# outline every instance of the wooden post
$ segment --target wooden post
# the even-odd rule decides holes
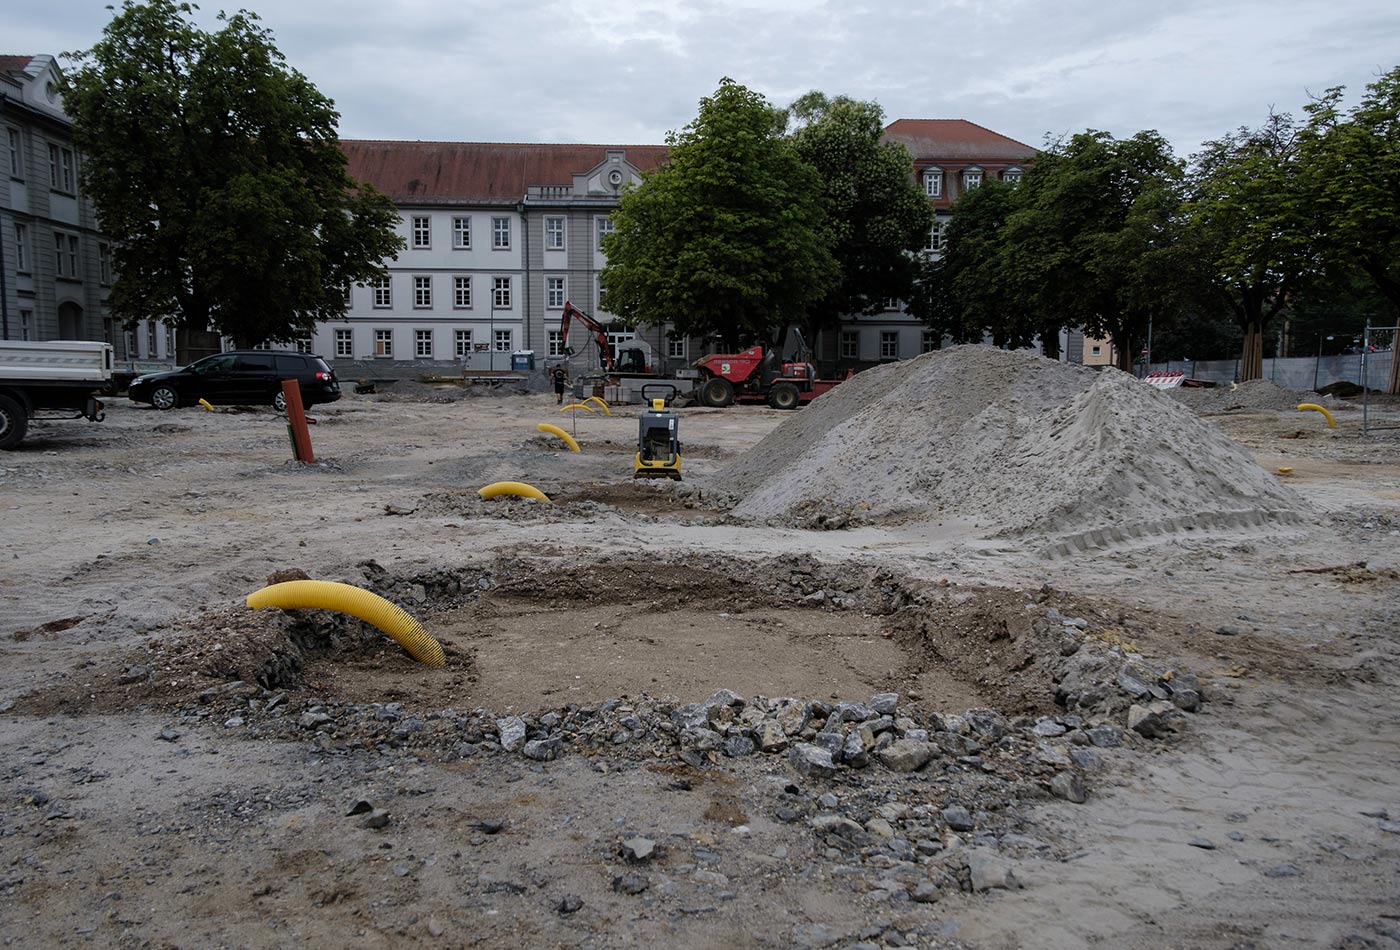
[[[300,395],[299,383],[296,379],[282,380],[282,387],[288,424],[295,460],[304,463],[315,463],[309,431]]]

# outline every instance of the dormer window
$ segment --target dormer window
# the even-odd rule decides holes
[[[981,186],[983,179],[983,169],[976,167],[965,169],[963,173],[963,188],[965,192]]]
[[[942,193],[943,171],[938,168],[926,168],[923,173],[923,185],[927,196],[935,198],[941,197]]]
[[[1007,183],[1014,184],[1018,183],[1022,180],[1023,172],[1022,168],[1014,166],[1003,171],[1002,176],[1002,180]]]

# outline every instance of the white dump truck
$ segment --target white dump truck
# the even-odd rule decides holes
[[[102,342],[70,341],[33,342],[0,340],[0,450],[16,449],[28,430],[29,420],[37,418],[82,418],[102,422],[104,406],[98,396],[111,392],[114,361],[113,346]]]

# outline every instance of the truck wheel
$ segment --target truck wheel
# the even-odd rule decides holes
[[[716,408],[726,408],[734,403],[734,387],[728,380],[722,377],[713,377],[702,386],[699,394],[701,403],[707,407]]]
[[[795,410],[800,404],[800,397],[799,392],[795,386],[789,383],[778,383],[772,387],[768,395],[768,403],[771,408],[779,410]]]
[[[280,388],[275,395],[272,404],[275,411],[282,414],[286,414],[286,395]]]
[[[9,450],[17,447],[26,434],[28,418],[24,407],[8,396],[0,395],[0,450]]]
[[[175,409],[179,404],[179,396],[173,387],[161,385],[154,389],[151,393],[151,402],[154,407],[161,410]]]

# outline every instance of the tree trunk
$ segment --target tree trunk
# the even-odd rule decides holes
[[[1239,381],[1253,380],[1262,378],[1263,327],[1259,321],[1251,319],[1246,324],[1239,373]]]

